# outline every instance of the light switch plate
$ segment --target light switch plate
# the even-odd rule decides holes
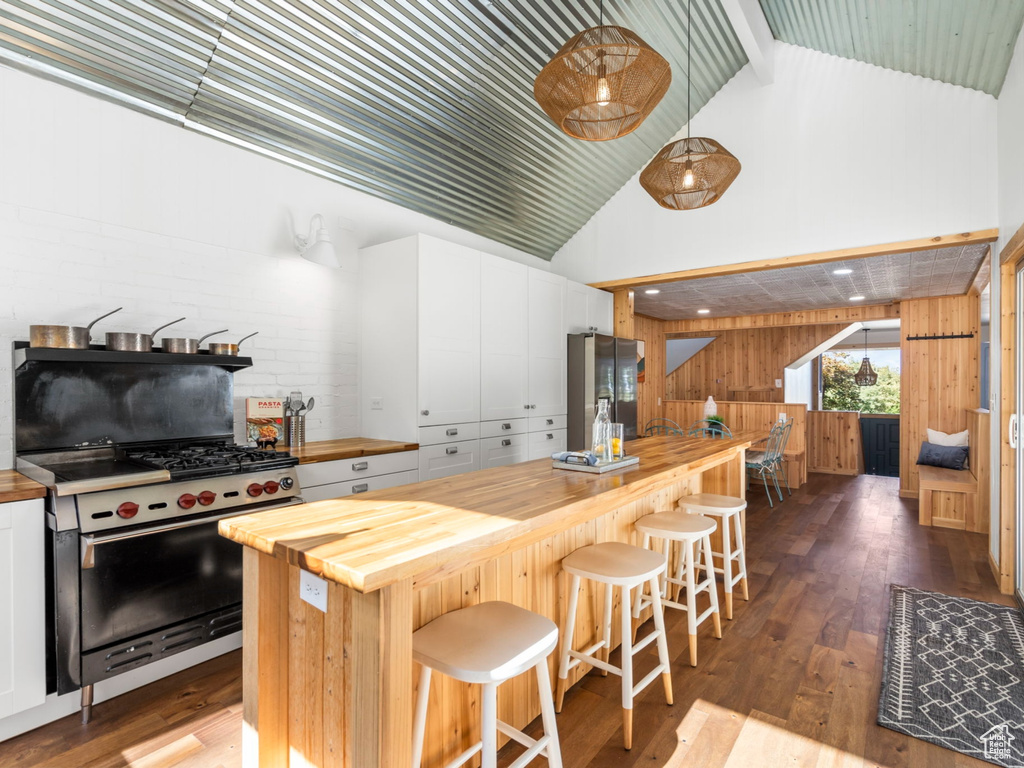
[[[300,570],[300,598],[321,611],[327,613],[327,598],[328,586],[326,581],[304,570]]]
[[[775,387],[777,388],[781,388],[783,384],[783,383],[782,379],[775,379]]]
[[[779,421],[784,423],[787,419],[787,414],[784,412],[779,412]]]

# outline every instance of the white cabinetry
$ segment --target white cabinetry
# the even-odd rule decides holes
[[[531,268],[529,275],[529,309],[528,318],[529,340],[529,415],[554,415],[567,413],[566,359],[567,349],[565,326],[566,296],[566,281],[563,277]]]
[[[592,332],[613,335],[614,298],[612,293],[568,280],[567,293],[566,332],[571,334]]]
[[[480,419],[485,421],[525,416],[529,400],[529,347],[528,326],[530,271],[527,266],[482,253],[480,275],[480,343],[481,365],[480,381],[481,391]]]
[[[370,491],[379,490],[418,481],[418,456],[416,450],[394,453],[360,457],[342,460],[300,464],[297,470],[303,501],[310,502],[348,496]]]
[[[46,692],[45,656],[45,623],[44,504],[42,498],[0,504],[0,719],[44,703]]]

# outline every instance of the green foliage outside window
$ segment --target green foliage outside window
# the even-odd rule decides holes
[[[823,389],[821,406],[822,410],[845,410],[879,414],[887,413],[898,414],[900,410],[900,373],[889,366],[873,366],[878,376],[877,384],[869,387],[861,387],[856,384],[853,377],[860,367],[861,358],[848,352],[829,352],[820,357]]]

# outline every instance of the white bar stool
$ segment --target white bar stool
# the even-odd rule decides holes
[[[539,755],[546,757],[551,768],[561,768],[562,764],[547,662],[547,658],[557,645],[558,629],[549,619],[506,602],[494,601],[479,604],[442,615],[413,633],[413,657],[422,667],[414,721],[413,768],[420,768],[422,757],[431,674],[435,670],[463,682],[482,685],[481,720],[481,739],[445,767],[452,768],[463,765],[480,751],[483,768],[495,768],[497,759],[497,732],[501,731],[528,749],[512,764],[512,768],[522,768]],[[532,668],[536,669],[544,734],[538,741],[497,719],[497,688],[499,684]]]
[[[572,576],[562,642],[559,675],[556,687],[556,711],[561,712],[569,671],[580,664],[585,663],[620,676],[623,713],[624,745],[628,751],[632,745],[632,713],[634,697],[661,674],[667,703],[673,704],[671,675],[663,613],[657,589],[658,576],[666,570],[666,559],[661,554],[619,542],[606,542],[578,549],[562,560],[562,568]],[[581,652],[572,648],[579,592],[582,577],[605,584],[603,638]],[[653,601],[655,630],[637,644],[633,642],[631,606],[631,590],[642,585],[648,581],[655,596]],[[612,666],[607,660],[611,649],[612,590],[617,585],[622,591],[621,626],[621,667]],[[633,656],[656,639],[660,663],[634,687],[633,681]],[[594,654],[603,649],[604,658],[600,659]]]
[[[677,572],[674,578],[666,574],[662,586],[652,582],[652,596],[643,595],[642,587],[634,608],[634,617],[638,618],[641,610],[649,604],[660,602],[667,606],[685,611],[687,616],[691,667],[697,665],[697,627],[710,616],[713,620],[716,639],[722,637],[718,597],[711,551],[710,535],[716,528],[715,521],[706,517],[674,511],[652,514],[639,519],[635,524],[636,529],[644,534],[643,547],[648,548],[651,537],[663,539],[665,558],[670,558],[672,541],[682,544]],[[669,598],[669,584],[686,588],[686,603],[681,603]],[[710,607],[698,615],[696,603],[697,594],[705,590],[710,598]],[[702,581],[697,581],[697,571],[700,567],[697,549],[703,555],[706,578]]]
[[[705,493],[701,493],[682,497],[677,502],[678,507],[688,513],[716,517],[722,522],[720,526],[723,544],[723,552],[713,552],[712,563],[715,556],[722,559],[722,568],[716,567],[716,573],[722,574],[725,594],[725,614],[727,619],[733,620],[733,586],[739,583],[744,601],[749,599],[749,595],[743,531],[743,514],[748,504],[743,498]],[[735,528],[735,534],[730,533],[730,520]],[[739,561],[733,574],[733,560]]]

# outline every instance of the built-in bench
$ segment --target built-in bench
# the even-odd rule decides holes
[[[918,465],[919,483],[919,523],[925,525],[979,531],[977,498],[979,487],[978,477],[974,474],[973,462],[970,469],[959,470],[923,465]]]

